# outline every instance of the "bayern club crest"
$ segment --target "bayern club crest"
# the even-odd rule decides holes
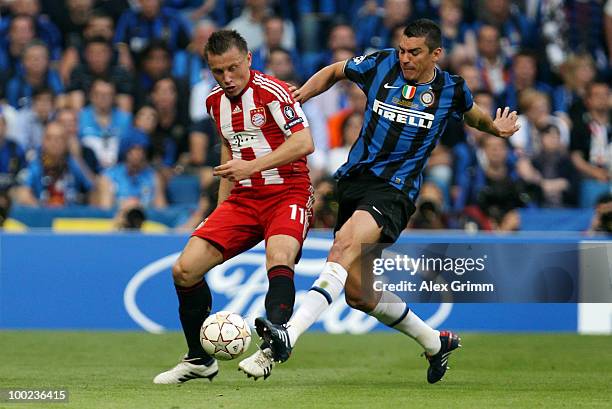
[[[259,108],[251,109],[250,112],[250,116],[252,124],[257,127],[261,127],[266,123],[266,119],[265,108],[261,107],[257,107]]]
[[[424,92],[420,95],[420,100],[423,104],[424,105],[428,107],[432,105],[434,101],[434,97],[433,93],[429,90]]]

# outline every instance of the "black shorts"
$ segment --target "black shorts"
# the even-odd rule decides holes
[[[415,211],[415,207],[406,194],[395,188],[382,179],[367,171],[359,174],[339,178],[337,190],[339,207],[337,221],[334,232],[337,232],[356,210],[364,210],[371,214],[382,231],[379,243],[392,243],[396,241],[400,234],[406,227],[410,218]]]

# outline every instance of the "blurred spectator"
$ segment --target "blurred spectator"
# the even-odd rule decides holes
[[[203,166],[211,168],[220,165],[220,142],[213,124],[210,118],[206,118],[196,122],[192,125],[189,134],[189,165],[197,167]]]
[[[29,44],[35,39],[36,32],[34,20],[30,17],[21,15],[11,18],[8,24],[6,36],[4,40],[0,43],[0,78],[3,84],[10,78],[17,73],[20,68],[21,58],[26,47]]]
[[[18,108],[26,107],[30,106],[33,89],[45,87],[50,89],[58,98],[56,102],[58,106],[63,106],[65,101],[64,90],[61,80],[57,72],[49,66],[49,54],[46,46],[42,41],[34,40],[28,44],[23,52],[22,59],[23,69],[9,80],[6,87],[6,99],[13,107]]]
[[[295,83],[301,82],[296,73],[291,55],[289,51],[283,48],[276,47],[269,50],[264,69],[265,73],[275,77],[286,82]]]
[[[68,139],[62,126],[56,122],[51,122],[45,127],[40,156],[34,160],[20,173],[19,177],[21,184],[16,190],[15,195],[17,204],[29,206],[45,206],[54,207],[78,204],[88,204],[93,185],[92,181],[88,179],[79,165],[69,154]]]
[[[194,86],[206,77],[212,77],[208,68],[208,66],[203,54],[204,47],[210,36],[213,32],[217,30],[217,26],[212,20],[202,20],[195,25],[191,41],[185,49],[176,52],[173,59],[172,70],[173,77],[188,79],[190,86]]]
[[[568,24],[571,29],[567,31],[569,49],[578,52],[584,52],[588,53],[592,56],[596,66],[601,71],[609,70],[609,56],[606,56],[606,45],[604,33],[604,13],[603,0],[566,0],[564,3],[564,9]]]
[[[283,48],[282,41],[284,30],[284,22],[282,18],[278,16],[268,16],[263,21],[264,40],[261,46],[252,51],[252,61],[251,68],[263,72],[266,68],[267,62],[269,61],[271,50],[281,48],[287,51],[289,57],[292,62],[295,69],[295,73],[300,77],[302,76],[301,64],[300,56],[295,48]]]
[[[353,111],[346,116],[342,124],[342,144],[341,146],[330,149],[327,162],[327,170],[329,174],[334,174],[339,167],[347,161],[350,149],[359,137],[363,121],[363,113],[359,111]]]
[[[20,146],[15,142],[6,138],[6,122],[1,111],[0,114],[0,193],[5,193],[16,184],[18,172],[26,165],[24,152]]]
[[[496,97],[503,93],[510,76],[507,71],[507,60],[501,51],[499,34],[499,30],[495,27],[490,25],[482,25],[478,31],[477,43],[478,51],[478,56],[476,61],[476,65],[479,70],[482,84],[486,90],[492,93]]]
[[[22,148],[26,153],[27,160],[30,161],[36,156],[42,142],[44,130],[46,126],[51,120],[55,112],[54,105],[54,97],[52,91],[47,88],[38,88],[33,91],[31,107],[25,107],[18,111],[16,121],[16,130],[13,136],[14,140],[20,144]]]
[[[334,59],[334,54],[336,50],[350,50],[354,56],[357,47],[357,42],[355,33],[352,27],[348,24],[343,23],[339,23],[331,26],[328,37],[327,47],[321,51],[304,55],[304,65],[302,74],[306,77],[310,77],[318,70],[332,63]]]
[[[174,59],[173,76],[178,77],[188,78],[191,88],[189,104],[189,112],[191,120],[195,122],[209,118],[204,102],[216,83],[205,59],[203,53],[204,45],[210,36],[217,28],[216,24],[209,20],[203,20],[196,24],[192,41],[187,50],[177,53]]]
[[[8,218],[9,215],[12,202],[9,194],[5,192],[0,192],[0,231],[3,227],[5,222]]]
[[[59,28],[63,37],[63,47],[76,46],[82,39],[83,34],[93,9],[95,0],[68,0],[59,2],[54,0],[53,5],[49,5],[45,8],[51,18]]]
[[[140,62],[138,75],[135,79],[135,106],[139,107],[149,101],[153,86],[158,80],[171,76],[172,68],[172,56],[169,49],[164,42],[157,40],[152,40],[144,51]],[[179,104],[181,112],[186,111],[190,100],[190,93],[188,79],[173,78],[181,97]]]
[[[585,91],[588,84],[595,78],[596,72],[593,60],[588,54],[572,54],[568,58],[560,67],[560,73],[564,83],[560,85],[553,91],[553,111],[556,113],[561,113],[568,122],[571,118],[580,116],[585,112],[584,99]]]
[[[512,110],[518,110],[519,106],[519,100],[521,92],[527,89],[534,89],[545,94],[550,98],[552,94],[552,87],[544,82],[537,81],[537,57],[534,52],[526,50],[522,50],[515,54],[512,60],[511,75],[510,80],[505,90],[501,96],[500,101],[498,105],[502,107],[508,106]]]
[[[608,193],[600,197],[597,201],[595,208],[595,213],[593,217],[589,231],[591,233],[603,233],[608,235],[612,235],[612,194]]]
[[[134,206],[138,205],[147,208],[151,207],[162,208],[167,205],[164,194],[163,185],[160,177],[148,163],[146,154],[149,142],[147,136],[138,129],[134,129],[122,139],[120,153],[122,161],[104,172],[100,180],[100,206],[107,209],[116,206],[123,206],[126,201]]]
[[[166,43],[172,54],[178,50],[186,48],[190,40],[190,29],[185,20],[173,10],[162,6],[162,0],[136,0],[140,7],[136,10],[129,9],[122,14],[117,24],[114,41],[119,47],[121,62],[129,71],[133,68],[133,60],[138,58],[152,40],[157,39]]]
[[[569,130],[565,123],[558,117],[551,115],[550,101],[547,95],[538,91],[531,89],[527,89],[522,92],[519,100],[520,114],[517,122],[521,127],[509,140],[519,156],[525,156],[530,158],[539,153],[541,149],[540,130],[551,124],[555,125],[560,131],[562,145],[566,148],[569,144]]]
[[[520,217],[516,209],[524,205],[521,196],[521,188],[518,182],[518,176],[513,168],[506,140],[489,135],[483,141],[484,159],[476,169],[470,189],[471,206],[465,207],[463,225],[475,224],[479,230],[498,230],[509,231],[518,230],[520,226]]]
[[[82,145],[92,149],[102,169],[106,169],[112,166],[117,162],[120,140],[130,126],[131,120],[131,115],[115,107],[114,103],[115,93],[115,88],[112,82],[102,78],[97,78],[92,83],[89,94],[90,104],[83,108],[79,116],[79,135]]]
[[[406,24],[412,13],[412,2],[409,0],[384,0],[384,4],[382,10],[377,7],[375,1],[366,1],[360,17],[354,23],[354,27],[357,34],[357,42],[359,49],[367,53],[388,47],[391,43],[391,32],[394,27],[398,25]],[[374,6],[370,5],[374,2]]]
[[[271,14],[271,10],[269,7],[269,0],[245,0],[244,4],[244,8],[240,16],[230,21],[226,28],[231,30],[235,30],[247,39],[250,50],[255,50],[264,44],[264,29],[263,25],[265,18]],[[289,20],[284,20],[284,25],[281,44],[283,47],[290,50],[295,48],[295,35],[293,23]]]
[[[588,85],[585,98],[586,112],[574,122],[574,126],[572,130],[570,150],[572,162],[583,178],[580,196],[580,206],[584,208],[593,207],[598,197],[605,193],[610,193],[610,174],[612,170],[612,128],[610,112],[610,91],[608,83],[598,80]]]
[[[58,28],[46,15],[42,15],[39,0],[19,0],[17,1],[12,1],[10,5],[12,16],[27,16],[33,19],[35,35],[47,45],[51,60],[56,61],[61,57],[62,44],[61,42],[62,36]],[[10,16],[4,18],[0,24],[0,38],[5,38],[10,30],[11,22],[12,18]]]
[[[460,65],[458,70],[456,71],[458,75],[462,77],[470,90],[476,91],[479,90],[485,90],[485,87],[480,75],[479,69],[474,64],[464,63]]]
[[[612,67],[612,0],[607,0],[604,7],[604,11],[605,17],[604,24],[606,39],[606,41],[609,61],[607,66]]]
[[[95,180],[95,176],[99,171],[100,167],[95,154],[92,149],[87,146],[82,146],[78,134],[78,118],[77,111],[69,108],[64,108],[57,111],[55,118],[58,123],[63,126],[66,135],[68,139],[69,150],[70,154],[79,164],[88,178],[91,180]]]
[[[366,108],[367,100],[365,93],[360,89],[358,85],[352,82],[343,84],[347,88],[346,92],[348,104],[346,108],[339,110],[335,107],[326,104],[322,110],[334,108],[334,111],[330,112],[328,110],[328,119],[327,123],[329,132],[329,148],[335,148],[343,145],[343,131],[342,131],[345,119],[354,112],[357,112],[363,114]],[[316,98],[313,100],[318,103],[322,101]]]
[[[439,64],[444,67],[448,67],[448,60],[452,57],[474,61],[477,53],[476,38],[475,33],[468,24],[463,21],[463,12],[461,0],[443,0],[440,2],[439,13],[440,26],[442,33],[442,47],[444,50],[443,58]]]
[[[181,164],[185,165],[189,163],[189,138],[190,122],[188,114],[186,110],[181,108],[179,102],[179,95],[177,83],[172,77],[163,77],[155,82],[151,94],[151,102],[158,115],[158,122],[157,127],[151,136],[151,144],[157,149],[167,146],[167,138],[175,144],[178,156],[174,157],[174,162],[180,159]],[[158,152],[161,157],[165,156],[165,152]]]
[[[453,180],[451,190],[451,196],[454,212],[460,213],[470,199],[470,191],[473,177],[480,163],[486,162],[483,150],[484,140],[488,138],[489,134],[470,127],[461,122],[466,131],[466,136],[464,141],[460,141],[452,147],[453,163]],[[488,91],[476,91],[473,95],[474,102],[485,112],[492,112],[495,108],[495,102],[493,97]]]
[[[314,223],[312,227],[316,229],[321,228],[328,229],[333,228],[336,224],[336,220],[338,208],[338,204],[335,192],[336,183],[334,179],[330,177],[331,178],[324,178],[315,183],[315,192],[314,190],[315,199],[313,207],[314,217]]]
[[[479,8],[480,13],[479,20],[489,25],[496,27],[500,34],[501,50],[506,58],[512,58],[520,48],[530,42],[535,38],[535,32],[532,23],[521,12],[519,8],[515,3],[508,0],[487,0],[482,2],[484,7]],[[478,23],[475,28],[478,29]]]
[[[155,140],[151,144],[152,136],[157,128],[159,120],[158,113],[152,105],[143,105],[136,113],[134,119],[134,128],[146,135],[148,139],[148,149],[147,156],[149,161],[154,168],[159,170],[165,168],[170,168],[174,165],[177,155],[177,148],[175,142],[169,137],[159,140]]]
[[[576,177],[576,173],[565,146],[561,143],[561,139],[559,129],[553,125],[547,125],[541,132],[541,148],[540,153],[533,158],[531,162],[535,172],[532,181],[540,187],[543,194],[543,201],[539,204],[544,207],[567,207],[576,205],[576,187],[579,181]]]
[[[533,8],[532,17],[539,32],[539,38],[540,48],[545,54],[548,65],[551,71],[557,73],[561,64],[568,58],[569,49],[567,35],[569,28],[568,22],[566,18],[564,0],[547,0],[543,1],[532,2]]]
[[[437,184],[430,182],[424,182],[420,190],[416,206],[416,210],[414,215],[409,222],[410,229],[445,229],[449,227],[448,217],[444,210],[444,194]]]
[[[87,103],[86,99],[85,90],[89,90],[94,79],[98,77],[103,77],[109,79],[115,87],[117,93],[116,98],[116,103],[119,108],[127,112],[131,112],[133,107],[132,86],[132,79],[130,74],[123,68],[117,65],[112,64],[113,51],[111,44],[101,37],[96,37],[88,39],[84,48],[84,62],[75,68],[70,75],[70,81],[67,87],[67,92],[69,93],[70,105],[75,109],[80,109]]]
[[[84,58],[84,45],[89,39],[98,38],[102,38],[111,44],[114,36],[114,22],[112,16],[101,10],[97,9],[90,12],[85,26],[82,32],[75,33],[70,39],[66,39],[66,45],[58,69],[63,81],[68,84],[71,73]],[[112,65],[119,63],[118,52],[115,45],[111,45],[113,51],[112,56]]]

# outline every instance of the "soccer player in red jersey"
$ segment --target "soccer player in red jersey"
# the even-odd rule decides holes
[[[222,30],[212,34],[204,50],[210,69],[218,84],[211,92],[206,101],[206,109],[215,123],[219,134],[222,138],[221,165],[215,168],[214,174],[221,177],[218,206],[214,212],[198,226],[172,269],[173,277],[179,302],[179,315],[189,350],[182,361],[173,368],[156,376],[153,383],[178,383],[197,378],[213,378],[218,372],[217,361],[203,351],[199,337],[200,327],[211,310],[212,300],[204,275],[215,266],[251,248],[264,238],[266,243],[266,265],[269,281],[269,288],[265,301],[266,315],[271,322],[285,324],[292,315],[295,296],[293,269],[300,256],[302,245],[312,219],[313,193],[305,157],[314,151],[314,147],[307,120],[298,102],[293,99],[286,84],[272,77],[250,69],[251,57],[246,41],[236,31]],[[273,366],[271,351],[265,343],[257,352],[240,363],[240,369],[253,377],[268,376]]]

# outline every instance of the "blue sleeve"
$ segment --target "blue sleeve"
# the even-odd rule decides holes
[[[130,23],[132,13],[130,10],[126,10],[120,17],[118,21],[114,36],[113,43],[117,44],[118,43],[128,43],[128,37],[127,39],[128,30]]]
[[[19,85],[20,81],[15,77],[12,77],[9,81],[6,87],[6,94],[5,96],[9,104],[15,108],[15,109],[19,109],[18,103],[19,97],[20,86]]]
[[[48,79],[49,85],[51,89],[55,95],[63,94],[64,92],[64,87],[60,78],[59,74],[54,70],[50,70],[48,75]]]
[[[453,116],[459,120],[463,120],[462,119],[463,114],[471,109],[473,105],[473,97],[471,92],[463,78],[458,77],[458,79],[461,83],[461,89],[459,97],[455,99],[457,101],[456,106],[453,107]]]
[[[187,78],[188,72],[188,67],[187,67],[189,59],[188,60],[188,55],[186,50],[178,50],[174,55],[173,59],[172,72],[172,76],[179,78]]]
[[[375,76],[377,64],[380,60],[389,54],[390,50],[381,50],[365,56],[359,56],[349,59],[345,62],[344,71],[347,78],[358,85],[362,89],[363,89],[368,80]]]

